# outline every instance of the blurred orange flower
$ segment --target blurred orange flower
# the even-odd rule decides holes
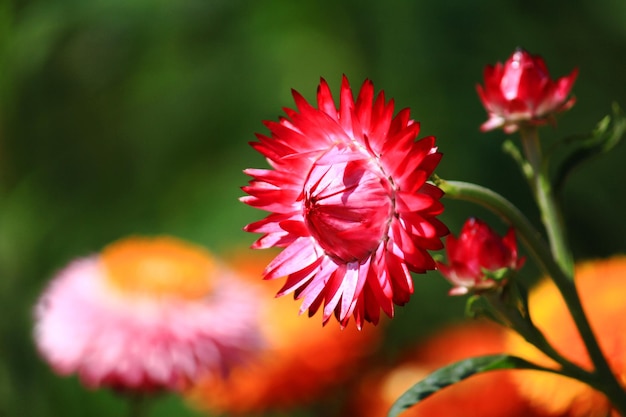
[[[626,301],[624,295],[626,288],[626,256],[620,256],[606,260],[585,262],[577,265],[575,273],[576,282],[583,306],[602,349],[612,369],[622,383],[626,385]],[[519,371],[516,377],[522,391],[532,402],[553,416],[566,417],[605,417],[611,414],[617,416],[604,396],[583,383],[553,374],[534,371]],[[581,366],[591,369],[591,362],[578,333],[564,303],[552,281],[545,280],[530,293],[530,310],[536,324],[544,333],[549,342],[569,360]],[[507,343],[507,349],[513,353],[546,366],[550,366],[554,363],[536,349],[516,335],[510,334]]]
[[[427,341],[412,348],[401,362],[392,368],[370,372],[360,383],[350,404],[348,411],[343,416],[356,417],[380,417],[386,415],[394,402],[409,388],[437,369],[454,362],[472,357],[504,352],[505,344],[505,335],[502,328],[490,322],[476,321],[453,326],[443,330]],[[529,403],[520,396],[512,376],[513,371],[495,371],[474,376],[438,392],[405,411],[401,417],[434,417],[443,416],[466,417],[538,417],[543,415],[530,408]]]
[[[233,370],[226,379],[208,378],[201,380],[188,393],[188,399],[194,407],[211,412],[239,415],[275,410],[287,410],[310,404],[313,400],[318,400],[332,389],[344,384],[354,376],[365,359],[374,352],[378,345],[382,328],[370,326],[360,331],[353,327],[341,329],[338,323],[331,321],[324,327],[317,321],[309,320],[297,314],[298,306],[286,297],[273,298],[281,284],[278,279],[261,283],[261,273],[271,255],[246,250],[244,254],[239,251],[230,263],[240,274],[248,276],[251,283],[259,284],[259,290],[268,293],[262,299],[266,301],[260,312],[263,333],[269,344],[265,351],[242,366]]]

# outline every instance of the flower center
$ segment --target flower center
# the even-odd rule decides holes
[[[115,287],[127,293],[138,295],[169,296],[191,299],[197,299],[207,295],[212,290],[213,284],[211,279],[215,273],[216,265],[208,252],[200,247],[189,244],[173,238],[161,237],[152,239],[135,237],[125,239],[110,245],[103,250],[101,258],[106,270],[108,281]]]
[[[375,250],[386,237],[393,208],[393,188],[379,166],[370,156],[356,150],[334,148],[314,163],[304,187],[304,219],[310,233],[327,254],[343,262],[350,262],[362,260]]]

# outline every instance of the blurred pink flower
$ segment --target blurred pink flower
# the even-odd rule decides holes
[[[481,127],[482,132],[502,127],[506,133],[514,133],[522,124],[541,125],[554,119],[554,113],[565,111],[575,105],[575,98],[569,96],[570,92],[578,74],[577,67],[567,76],[561,77],[554,83],[551,79],[544,61],[540,56],[531,54],[522,49],[517,49],[504,64],[498,63],[494,66],[489,65],[484,68],[484,78],[485,86],[477,85],[477,90],[484,107],[488,111],[489,118]]]
[[[457,240],[452,234],[446,238],[446,252],[448,260],[448,265],[438,262],[437,266],[442,275],[455,286],[450,292],[451,295],[460,295],[465,294],[472,290],[482,290],[503,285],[505,281],[498,281],[489,276],[490,273],[496,274],[507,269],[516,270],[522,267],[525,259],[518,257],[516,238],[514,229],[512,227],[503,238],[498,235],[485,222],[471,217],[465,223]]]
[[[110,245],[101,254],[74,261],[55,277],[36,305],[35,341],[41,354],[60,375],[77,373],[83,383],[92,388],[105,386],[120,390],[152,391],[162,389],[181,390],[203,373],[226,372],[233,365],[243,360],[245,355],[259,347],[260,341],[257,324],[257,296],[235,274],[219,266],[209,253],[200,248],[172,238],[162,237],[153,239],[129,238]]]
[[[323,323],[327,322],[333,313],[344,327],[353,315],[358,328],[364,321],[378,323],[381,309],[391,317],[394,312],[394,304],[403,305],[409,300],[413,287],[410,271],[421,273],[436,267],[428,251],[442,248],[441,237],[448,232],[446,226],[435,218],[444,210],[439,200],[443,193],[439,188],[426,182],[441,158],[432,136],[415,141],[419,131],[419,124],[410,119],[409,109],[405,109],[393,116],[394,102],[386,102],[382,91],[375,99],[373,83],[365,81],[355,102],[348,80],[343,77],[338,110],[335,106],[328,84],[322,79],[317,94],[318,109],[314,108],[297,92],[293,92],[297,110],[285,109],[288,117],[276,122],[266,122],[272,137],[257,134],[259,141],[251,145],[265,156],[273,169],[249,169],[244,171],[253,178],[243,190],[249,194],[241,201],[272,213],[264,219],[249,225],[244,230],[265,234],[252,246],[256,248],[286,247],[269,265],[264,272],[265,279],[288,278],[278,295],[295,292],[295,299],[303,299],[301,312],[308,310],[311,317],[323,304]]]

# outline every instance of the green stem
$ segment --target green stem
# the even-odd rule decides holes
[[[623,389],[613,374],[598,344],[582,307],[579,296],[573,281],[555,261],[540,235],[520,210],[502,196],[484,187],[474,184],[456,181],[446,181],[436,178],[435,182],[445,193],[445,197],[473,202],[487,208],[515,227],[520,238],[530,254],[538,264],[552,279],[561,293],[580,334],[595,368],[593,382],[586,381],[591,385],[605,393],[613,405],[626,417],[626,396]]]
[[[564,357],[550,344],[541,331],[533,323],[527,311],[520,311],[515,302],[512,303],[504,301],[502,292],[492,292],[484,295],[489,304],[495,309],[494,313],[498,315],[501,322],[514,330],[528,342],[537,348],[561,366],[559,373],[583,381],[590,383],[594,378],[594,374],[576,365]]]
[[[544,335],[532,322],[528,316],[523,316],[520,311],[504,301],[499,293],[486,294],[487,301],[495,308],[496,312],[500,315],[500,319],[517,332],[528,342],[537,348],[560,365],[560,369],[554,372],[581,381],[602,392],[605,393],[615,408],[623,415],[626,410],[624,407],[626,398],[624,391],[614,378],[607,380],[603,375],[596,371],[589,371],[578,366],[562,356],[547,340]]]
[[[603,391],[614,401],[621,402],[621,412],[626,411],[626,396],[623,389],[615,378],[603,354],[595,337],[582,307],[579,295],[574,283],[574,264],[572,255],[567,243],[563,219],[552,189],[548,171],[548,163],[543,157],[538,133],[536,126],[525,126],[520,129],[520,135],[526,159],[531,169],[530,183],[540,210],[542,221],[546,230],[552,254],[562,273],[557,273],[556,269],[550,274],[562,295],[574,320],[595,368],[595,372],[604,386]]]
[[[565,279],[567,278],[562,276],[559,280],[553,279],[569,309],[570,313],[574,320],[583,341],[594,366],[595,383],[589,382],[592,386],[605,394],[622,416],[626,416],[626,392],[614,375],[599,345],[581,304],[579,295],[573,281]]]
[[[573,274],[574,264],[572,256],[566,241],[566,236],[563,224],[563,220],[556,201],[552,192],[550,181],[547,171],[547,165],[543,160],[541,146],[537,132],[536,126],[527,126],[520,129],[520,134],[526,159],[531,169],[530,183],[540,210],[542,221],[546,230],[552,253],[557,262],[569,279],[573,280]]]

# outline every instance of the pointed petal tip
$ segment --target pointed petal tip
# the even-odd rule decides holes
[[[463,295],[467,294],[469,291],[466,287],[454,287],[448,291],[448,295],[452,296],[456,296]]]

